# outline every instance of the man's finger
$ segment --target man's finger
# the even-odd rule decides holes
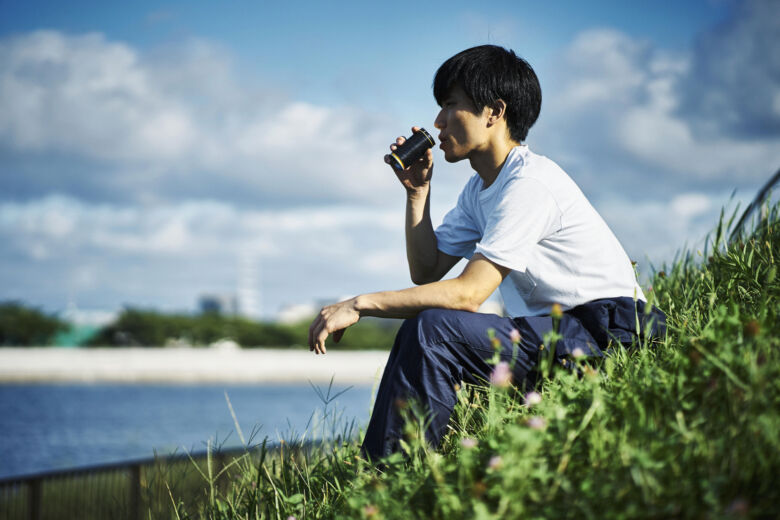
[[[325,341],[328,335],[327,329],[323,328],[319,333],[316,339],[316,343],[319,347],[320,350],[322,354],[326,354]]]
[[[317,314],[319,315],[314,319],[309,329],[308,336],[308,344],[311,351],[315,350],[315,343],[316,333],[319,329],[319,324],[321,321],[321,314]]]
[[[311,352],[313,349],[313,329],[317,320],[316,317],[312,322],[308,331],[308,336],[307,343]]]

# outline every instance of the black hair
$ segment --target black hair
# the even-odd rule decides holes
[[[442,105],[452,88],[459,85],[470,98],[479,112],[486,106],[491,106],[500,99],[506,103],[506,119],[511,138],[519,143],[525,140],[529,130],[537,119],[541,108],[541,89],[537,76],[529,64],[512,51],[493,45],[482,45],[465,50],[451,57],[440,66],[435,75],[433,83],[433,93],[438,104]]]

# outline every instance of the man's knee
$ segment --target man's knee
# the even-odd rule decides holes
[[[435,343],[461,336],[460,327],[463,311],[446,309],[432,308],[420,312],[416,318],[416,333],[420,343]]]

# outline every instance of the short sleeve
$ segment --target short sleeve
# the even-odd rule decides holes
[[[469,185],[468,183],[458,198],[456,206],[449,211],[445,216],[442,223],[435,231],[438,249],[444,253],[453,256],[469,258],[473,255],[475,244],[481,239],[481,233],[468,210],[467,196]]]
[[[497,264],[520,272],[526,270],[529,254],[533,247],[545,238],[560,230],[562,225],[562,213],[555,199],[546,186],[533,178],[520,178],[508,185],[494,209],[487,219],[485,231],[474,252],[479,253]]]

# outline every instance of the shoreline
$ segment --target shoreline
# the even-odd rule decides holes
[[[326,355],[316,355],[308,350],[259,348],[255,349],[232,349],[185,347],[115,348],[1,347],[0,352],[0,383],[211,383],[329,383],[333,377],[334,384],[370,384],[379,382],[390,351],[340,351],[332,348]]]

